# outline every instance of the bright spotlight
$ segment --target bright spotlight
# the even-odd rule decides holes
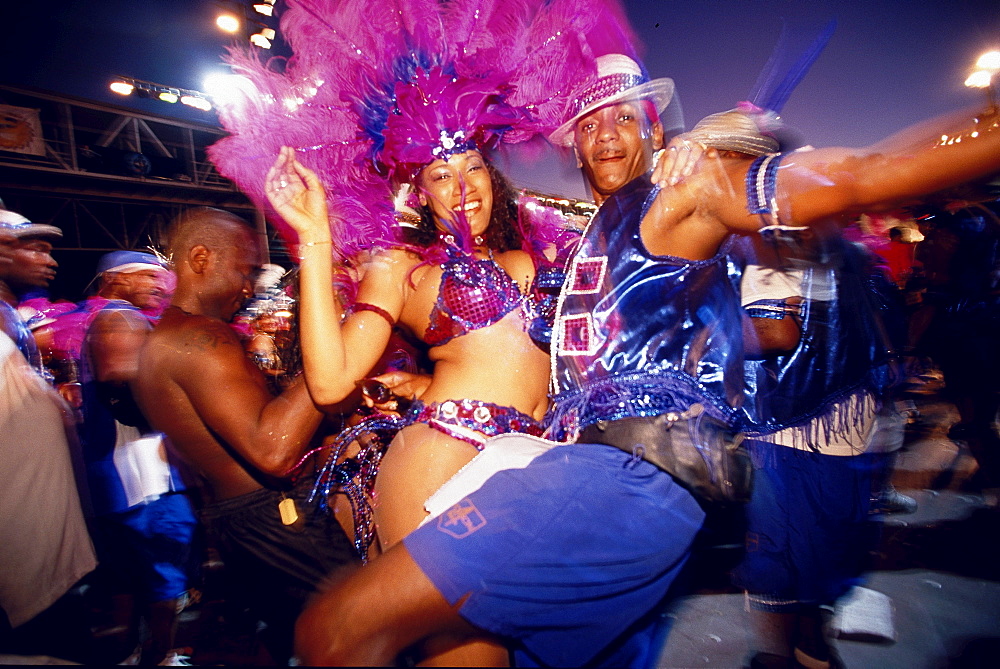
[[[977,88],[988,88],[991,84],[991,73],[986,70],[978,70],[969,75],[969,76],[964,83],[966,87]]]
[[[229,14],[222,14],[217,17],[216,22],[217,27],[226,32],[233,33],[237,32],[240,27],[240,23],[237,18]]]
[[[253,4],[253,9],[257,12],[261,14],[269,17],[273,15],[274,8],[273,4],[263,3]]]
[[[134,91],[134,86],[130,83],[122,81],[115,81],[110,84],[110,90],[118,94],[126,96],[130,95]]]
[[[207,76],[203,83],[204,90],[217,106],[229,106],[241,102],[246,98],[255,99],[257,95],[257,91],[253,83],[246,77],[234,74],[214,74]]]
[[[178,94],[174,92],[170,91],[161,91],[157,97],[162,101],[167,102],[172,104],[178,102],[179,98]]]
[[[977,61],[976,67],[983,70],[997,71],[1000,70],[1000,51],[991,51],[981,55]]]
[[[188,95],[185,95],[180,98],[181,103],[204,111],[208,111],[212,109],[211,103],[207,100],[200,97]]]

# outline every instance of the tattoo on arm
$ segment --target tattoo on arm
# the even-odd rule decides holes
[[[192,332],[188,339],[188,344],[193,347],[203,351],[209,351],[216,350],[225,345],[238,345],[234,333],[224,324],[217,325],[214,324],[210,327],[203,327]],[[226,330],[219,329],[226,328]]]

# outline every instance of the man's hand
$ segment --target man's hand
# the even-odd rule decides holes
[[[652,183],[656,184],[662,188],[675,185],[684,178],[690,176],[699,160],[704,156],[713,157],[717,156],[717,151],[706,147],[698,142],[686,140],[683,134],[673,138],[665,149],[660,150],[654,154],[654,169],[651,179]]]

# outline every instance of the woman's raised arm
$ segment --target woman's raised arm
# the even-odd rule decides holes
[[[381,356],[391,334],[391,325],[384,315],[371,311],[358,311],[343,322],[343,311],[333,291],[332,239],[325,190],[317,175],[298,161],[292,148],[284,146],[266,178],[265,191],[274,209],[298,234],[300,310],[299,315],[300,339],[307,387],[314,402],[323,407],[342,401],[356,388],[356,381],[364,377]],[[387,295],[379,307],[395,320],[402,309],[402,283],[398,282],[398,294]],[[395,292],[390,282],[379,276],[381,264],[375,263],[366,275],[364,282]],[[370,286],[363,293],[373,293]]]

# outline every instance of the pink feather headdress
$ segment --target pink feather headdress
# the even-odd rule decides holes
[[[220,119],[231,135],[209,148],[209,155],[221,173],[235,181],[259,206],[265,206],[264,177],[282,145],[293,146],[302,162],[317,172],[327,189],[337,221],[332,224],[336,251],[342,258],[394,239],[393,178],[411,178],[424,164],[475,148],[484,152],[502,143],[521,142],[559,126],[575,89],[596,72],[591,35],[610,28],[628,31],[616,0],[290,0],[279,29],[295,54],[285,62],[262,62],[254,52],[233,48],[226,60],[241,78],[239,100],[220,108]]]

